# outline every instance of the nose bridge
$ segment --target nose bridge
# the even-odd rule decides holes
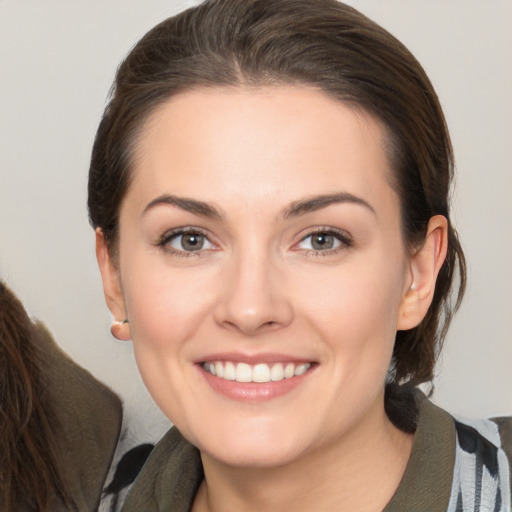
[[[292,313],[291,303],[288,299],[283,280],[283,273],[279,271],[278,256],[266,245],[253,240],[253,242],[237,249],[233,253],[227,266],[224,277],[225,281],[224,291],[217,306],[216,317],[217,321],[223,325],[238,329],[246,334],[254,334],[264,330],[286,325],[291,321]]]

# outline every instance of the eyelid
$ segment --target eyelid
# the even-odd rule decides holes
[[[341,243],[340,247],[322,250],[308,249],[302,249],[298,248],[294,250],[312,251],[326,253],[332,252],[331,253],[353,246],[353,237],[347,232],[340,229],[327,226],[319,226],[317,227],[309,228],[301,233],[298,241],[294,243],[292,248],[296,248],[301,242],[314,235],[319,234],[324,234],[333,236]]]
[[[195,226],[182,226],[167,230],[161,235],[155,244],[168,252],[181,255],[198,256],[210,252],[219,248],[219,244],[214,239],[210,232],[202,228]],[[333,253],[353,246],[353,238],[347,231],[329,226],[317,226],[305,229],[297,236],[298,240],[292,245],[292,250],[301,251],[306,251],[326,254]],[[171,240],[181,235],[191,234],[190,233],[198,234],[204,236],[209,243],[214,246],[213,248],[199,249],[196,251],[188,251],[171,248],[168,245]],[[341,243],[338,247],[324,250],[310,249],[302,249],[297,246],[308,238],[317,234],[324,234],[333,236]]]
[[[209,234],[204,229],[194,226],[179,226],[181,227],[172,228],[165,231],[161,234],[159,238],[157,243],[162,243],[169,240],[169,239],[178,235],[185,234],[195,233],[203,235],[209,238]]]
[[[169,253],[182,256],[200,256],[218,248],[218,244],[212,240],[212,237],[210,233],[202,228],[194,226],[183,226],[181,227],[173,228],[166,231],[160,236],[155,245],[156,245]],[[195,251],[188,251],[172,248],[168,245],[172,240],[180,236],[189,234],[197,234],[203,236],[214,248],[199,249]]]

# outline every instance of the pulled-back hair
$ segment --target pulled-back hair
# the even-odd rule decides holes
[[[436,93],[420,64],[396,38],[356,10],[335,0],[211,0],[164,21],[146,34],[135,46],[118,69],[109,102],[99,127],[93,148],[89,178],[89,213],[92,226],[101,228],[114,259],[116,254],[120,205],[130,185],[133,152],[139,132],[152,112],[175,95],[196,88],[250,85],[293,84],[310,86],[334,99],[363,110],[378,119],[386,130],[388,157],[393,171],[392,184],[400,197],[403,235],[408,251],[415,252],[424,241],[429,220],[434,215],[444,215],[448,221],[448,254],[439,274],[432,304],[425,318],[417,328],[397,333],[394,351],[396,382],[408,381],[413,384],[432,381],[435,362],[452,316],[463,296],[466,276],[464,256],[455,231],[450,221],[449,196],[453,172],[453,155],[447,127]],[[454,284],[458,268],[458,286]]]

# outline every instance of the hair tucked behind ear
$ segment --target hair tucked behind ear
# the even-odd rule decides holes
[[[40,359],[34,339],[36,330],[18,299],[1,281],[0,284],[0,509],[8,511],[17,509],[15,505],[23,503],[41,512],[51,512],[51,505],[56,500],[64,505],[67,510],[76,510],[66,486],[64,477],[58,464],[57,449],[57,441],[54,437],[54,418],[50,404],[43,401],[44,394],[40,379]]]

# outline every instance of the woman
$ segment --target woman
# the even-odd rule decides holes
[[[352,8],[331,0],[209,1],[164,22],[145,35],[121,65],[94,145],[89,178],[89,206],[107,303],[115,319],[113,334],[120,339],[133,339],[136,361],[146,385],[160,408],[176,426],[157,445],[126,500],[124,510],[269,510],[506,510],[510,505],[509,463],[505,451],[510,449],[510,423],[505,420],[464,425],[428,402],[413,386],[432,381],[435,361],[453,313],[463,296],[465,277],[464,255],[450,220],[448,197],[453,165],[449,137],[436,94],[418,62],[396,39]]]
[[[32,323],[19,300],[4,284],[0,282],[0,435],[2,441],[0,449],[0,510],[21,512],[30,511],[48,512],[96,510],[100,501],[104,481],[111,463],[121,424],[121,403],[115,395],[67,357],[60,351],[43,325]]]

